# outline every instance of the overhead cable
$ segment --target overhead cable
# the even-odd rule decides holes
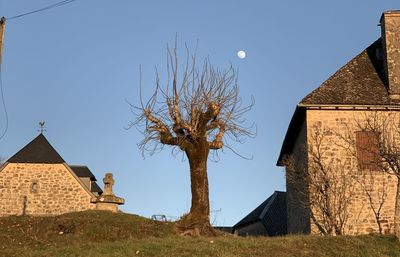
[[[32,11],[13,16],[7,18],[7,20],[10,20],[19,18],[36,13],[48,10],[54,8],[69,4],[78,0],[64,0]],[[8,130],[9,125],[9,121],[8,114],[5,101],[4,94],[2,77],[2,73],[1,60],[0,61],[0,96],[2,101],[2,105],[4,109],[5,117],[6,122],[4,131],[3,132],[0,136],[0,140],[4,137]]]
[[[64,0],[59,2],[36,10],[24,13],[10,17],[7,17],[7,20],[13,20],[11,19],[21,18],[21,17],[36,13],[48,10],[54,8],[62,6],[73,2],[78,0]]]

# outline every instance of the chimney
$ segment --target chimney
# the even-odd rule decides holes
[[[389,95],[392,99],[400,99],[400,10],[395,11],[387,11],[383,13],[380,22],[381,23],[383,50],[385,56],[384,61],[385,70],[387,78],[387,83]]]

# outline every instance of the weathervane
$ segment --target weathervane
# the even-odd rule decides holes
[[[40,121],[39,123],[40,129],[37,131],[40,132],[42,134],[45,130],[46,132],[45,125],[45,121]]]

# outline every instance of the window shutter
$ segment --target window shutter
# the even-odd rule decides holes
[[[376,132],[370,131],[355,131],[356,139],[356,145],[358,164],[360,171],[365,170],[379,170],[379,151],[378,136]]]

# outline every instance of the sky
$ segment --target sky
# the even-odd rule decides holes
[[[255,121],[258,135],[242,144],[233,145],[236,152],[254,158],[247,161],[226,148],[221,154],[219,162],[208,161],[208,169],[212,223],[219,226],[232,226],[255,208],[276,190],[285,191],[284,169],[275,165],[282,143],[296,104],[355,56],[380,37],[379,19],[384,10],[400,9],[399,0],[351,0],[325,1],[315,0],[301,1],[293,0],[277,1],[201,0],[138,1],[128,0],[77,0],[64,6],[7,21],[1,73],[4,97],[8,118],[8,128],[4,137],[0,139],[0,157],[9,158],[38,135],[39,121],[46,121],[45,136],[68,164],[88,166],[100,182],[106,172],[112,172],[116,181],[114,189],[116,195],[125,198],[126,204],[120,208],[125,212],[150,217],[154,214],[163,214],[174,220],[190,210],[190,186],[188,161],[180,155],[172,155],[168,147],[158,154],[143,156],[137,146],[143,137],[135,128],[128,129],[130,121],[135,120],[128,103],[139,104],[139,79],[141,66],[143,95],[149,97],[155,86],[155,66],[160,72],[162,82],[166,82],[166,48],[178,37],[178,47],[182,52],[185,43],[193,50],[198,43],[197,54],[199,60],[209,57],[214,66],[223,69],[232,64],[239,72],[240,95],[245,103],[255,97],[255,106],[246,116],[250,124]],[[0,0],[0,16],[10,17],[54,4],[57,0]],[[6,115],[0,99],[0,135],[7,128]],[[243,60],[237,57],[238,50],[244,50],[247,55]]]

